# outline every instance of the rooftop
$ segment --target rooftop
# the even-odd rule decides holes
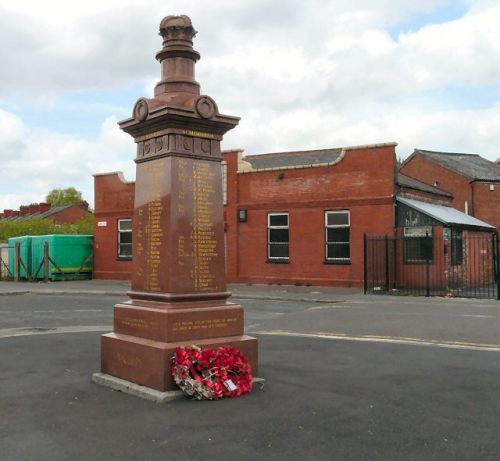
[[[396,200],[439,221],[444,224],[453,224],[457,225],[491,229],[492,230],[496,229],[495,227],[487,223],[476,218],[461,212],[451,207],[430,203],[424,202],[417,200],[399,197],[397,197]]]
[[[85,205],[86,201],[81,204],[72,204],[59,206],[51,208],[48,210],[43,212],[37,211],[31,214],[19,215],[20,214],[13,216],[0,218],[3,221],[26,221],[37,218],[48,218],[55,215],[64,210],[71,207],[76,206],[80,206]]]
[[[406,163],[415,155],[421,155],[430,160],[433,161],[450,170],[456,172],[473,180],[500,181],[500,164],[488,160],[477,154],[456,153],[432,151],[420,149],[415,149],[413,153],[404,163]]]
[[[434,186],[432,186],[398,172],[396,182],[397,180],[397,185],[425,192],[450,198],[453,198],[453,195]]]
[[[250,163],[254,170],[259,170],[268,168],[291,167],[296,166],[313,165],[331,163],[335,161],[339,158],[343,148],[333,148],[331,149],[326,149],[288,152],[280,152],[246,156],[244,160]]]

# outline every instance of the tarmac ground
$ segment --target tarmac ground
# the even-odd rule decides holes
[[[203,458],[225,460],[425,460],[499,460],[499,404],[500,302],[484,300],[366,296],[353,289],[232,285],[234,300],[245,307],[247,333],[259,338],[260,374],[266,381],[262,390],[257,385],[251,394],[241,398],[209,402],[192,401],[187,398],[160,405],[92,384],[91,376],[100,366],[99,335],[112,329],[113,305],[122,300],[128,288],[128,282],[83,281],[40,284],[0,282],[0,461],[115,460],[189,460]]]

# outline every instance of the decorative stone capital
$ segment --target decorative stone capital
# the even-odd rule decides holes
[[[172,15],[169,15],[162,20],[160,24],[160,34],[163,38],[165,43],[171,40],[184,40],[192,42],[193,37],[197,34],[197,31],[195,30],[189,17],[185,15],[176,16]]]

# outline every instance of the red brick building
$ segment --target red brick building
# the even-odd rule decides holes
[[[362,286],[364,281],[364,235],[401,239],[402,247],[397,262],[400,281],[411,280],[422,264],[427,240],[420,239],[429,233],[433,236],[433,279],[440,280],[451,264],[451,243],[442,236],[452,234],[455,263],[454,272],[469,270],[460,262],[459,253],[467,254],[467,249],[456,246],[472,232],[491,233],[492,227],[452,208],[455,195],[397,171],[395,143],[376,145],[244,156],[242,151],[234,150],[224,152],[223,179],[227,276],[229,282],[345,286]],[[96,221],[95,278],[129,279],[132,272],[132,224],[135,184],[125,181],[120,172],[95,175]]]
[[[276,153],[243,157],[241,152],[226,152],[227,186],[226,221],[227,225],[227,281],[240,282],[354,286],[361,286],[363,282],[363,233],[392,235],[394,231],[395,161],[395,143],[377,145],[311,151]]]
[[[135,182],[126,182],[121,172],[111,172],[113,173],[98,174],[94,175],[96,228],[95,233],[94,278],[107,279],[130,279],[132,272],[132,221],[134,206]]]
[[[53,207],[48,203],[38,203],[21,206],[19,210],[8,209],[4,209],[3,213],[0,213],[0,220],[21,221],[33,219],[37,218],[48,219],[61,224],[70,223],[68,224],[74,223],[88,216],[90,212],[88,209],[89,206],[87,202],[83,202],[79,204],[67,205]]]
[[[401,166],[400,172],[430,185],[436,186],[449,193],[453,196],[452,205],[456,209],[500,228],[500,164],[489,161],[475,154],[449,153],[416,149],[413,153]]]

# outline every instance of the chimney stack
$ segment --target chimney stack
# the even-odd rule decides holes
[[[40,213],[44,213],[50,210],[51,208],[51,204],[44,202],[42,202],[38,204],[39,210]]]

